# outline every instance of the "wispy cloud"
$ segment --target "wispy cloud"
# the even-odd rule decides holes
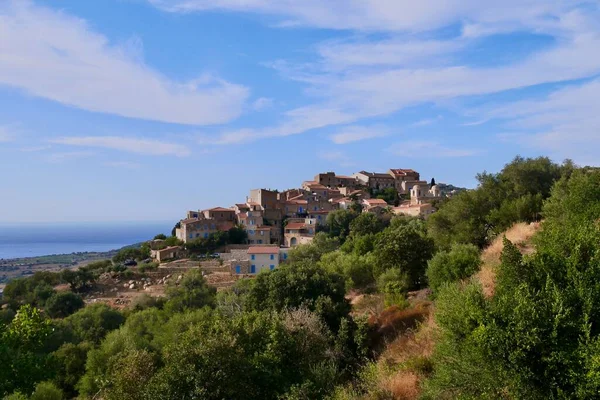
[[[41,145],[39,146],[32,146],[20,148],[20,151],[23,152],[38,152],[50,149],[52,147],[49,145]]]
[[[571,4],[584,3],[583,0],[571,2],[549,2],[545,0],[530,0],[526,2],[518,0],[508,0],[501,2],[484,2],[473,0],[432,0],[419,4],[409,0],[384,1],[378,0],[306,0],[300,1],[288,0],[147,0],[152,4],[166,11],[187,13],[196,11],[219,10],[238,12],[250,12],[280,16],[282,27],[307,26],[348,30],[375,31],[397,31],[401,32],[412,31],[421,32],[449,25],[461,19],[477,22],[482,21],[487,22],[486,27],[510,25],[520,27],[538,24],[558,12],[566,9]],[[515,9],[526,8],[523,12],[515,13]]]
[[[323,160],[333,162],[341,166],[345,167],[349,167],[354,165],[349,156],[347,156],[344,152],[338,151],[322,151],[318,153],[318,157]]]
[[[87,137],[63,137],[49,140],[51,143],[74,146],[103,148],[128,152],[146,155],[171,155],[180,157],[184,157],[191,154],[190,150],[185,146],[178,144],[171,143],[155,140],[136,138],[121,137],[115,136],[91,136]]]
[[[336,144],[343,144],[375,138],[383,137],[389,135],[390,131],[387,127],[381,126],[347,126],[342,128],[336,133],[330,136],[330,140]]]
[[[433,118],[423,119],[416,122],[411,125],[414,127],[418,127],[431,125],[443,119],[444,118],[440,115],[436,116],[438,117]]]
[[[262,111],[269,108],[273,106],[274,101],[272,98],[260,97],[252,103],[252,106],[253,110],[258,111]]]
[[[598,98],[600,91],[600,78],[577,85],[570,85],[539,99],[522,101],[501,105],[482,111],[482,115],[502,121],[512,133],[503,133],[502,138],[533,148],[549,152],[556,158],[572,158],[580,164],[600,164],[600,157],[597,150],[600,146],[600,105]]]
[[[486,118],[481,120],[471,122],[460,124],[463,126],[477,126],[482,125],[488,122],[491,119]]]
[[[45,158],[52,163],[60,163],[72,160],[87,158],[94,156],[94,152],[84,151],[75,151],[71,152],[58,152],[50,154]]]
[[[89,111],[107,113],[128,117],[174,123],[202,125],[228,122],[241,114],[249,89],[206,74],[199,74],[199,78],[188,82],[176,82],[143,64],[139,45],[132,46],[131,42],[121,46],[110,44],[107,38],[96,32],[83,20],[64,13],[35,5],[28,0],[7,0],[0,5],[0,84],[22,89],[30,94]]]
[[[0,143],[6,142],[10,142],[14,140],[15,140],[16,136],[8,126],[0,126]]]
[[[386,150],[395,155],[412,158],[412,157],[429,158],[470,157],[482,153],[482,151],[477,149],[454,148],[446,146],[436,141],[422,141],[414,140],[395,143]]]
[[[107,162],[103,165],[110,167],[128,169],[138,169],[142,166],[138,163],[127,161],[109,161],[111,162]]]

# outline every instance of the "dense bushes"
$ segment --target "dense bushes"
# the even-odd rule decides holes
[[[479,251],[474,245],[456,244],[448,251],[440,251],[428,262],[427,275],[429,286],[436,293],[445,282],[455,282],[473,275],[479,268],[481,262],[480,258]]]
[[[428,222],[429,233],[439,247],[449,248],[453,243],[473,244],[481,248],[490,242],[495,235],[505,230],[518,221],[530,222],[540,220],[543,200],[549,196],[553,184],[562,176],[569,176],[574,168],[571,162],[567,161],[562,165],[557,165],[545,157],[530,159],[517,157],[510,163],[498,174],[481,173],[477,177],[479,184],[478,189],[463,192],[443,204],[439,211],[432,215]]]
[[[436,362],[433,377],[426,385],[429,398],[461,397],[466,398],[596,398],[600,387],[598,363],[600,336],[600,291],[597,284],[600,280],[600,228],[596,222],[600,216],[600,172],[580,170],[573,173],[570,179],[564,178],[557,184],[542,211],[546,218],[536,239],[536,254],[523,258],[516,247],[506,240],[498,272],[494,297],[485,298],[478,283],[465,286],[454,284],[441,289],[436,306],[436,318],[442,333],[435,355]]]

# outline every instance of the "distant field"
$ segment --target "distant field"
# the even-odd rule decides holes
[[[119,250],[113,250],[106,252],[86,252],[66,254],[60,254],[34,257],[30,257],[0,260],[0,284],[4,284],[13,279],[28,276],[40,271],[57,271],[68,268],[75,268],[94,261],[112,258]]]

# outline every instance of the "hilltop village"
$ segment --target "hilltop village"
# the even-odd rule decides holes
[[[220,232],[227,232],[236,227],[245,231],[247,238],[244,244],[230,246],[217,256],[224,262],[230,263],[231,272],[237,274],[255,274],[264,269],[273,269],[286,259],[288,250],[298,245],[310,243],[331,212],[340,209],[352,209],[358,212],[410,216],[426,218],[435,211],[436,202],[453,195],[458,189],[453,186],[422,180],[418,172],[411,169],[391,169],[384,173],[360,171],[350,176],[337,175],[333,172],[318,173],[313,180],[303,182],[301,187],[283,191],[264,189],[252,189],[245,201],[228,208],[218,207],[196,211],[188,211],[186,217],[177,224],[174,235],[186,245],[202,239],[208,239]],[[185,257],[184,246],[171,246],[151,251],[153,256],[159,262]]]

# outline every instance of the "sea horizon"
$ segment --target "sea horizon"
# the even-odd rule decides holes
[[[0,223],[0,259],[9,259],[84,252],[103,252],[117,249],[133,244],[152,239],[157,234],[162,233],[169,235],[175,223],[160,221],[158,222],[76,222],[36,223]]]

